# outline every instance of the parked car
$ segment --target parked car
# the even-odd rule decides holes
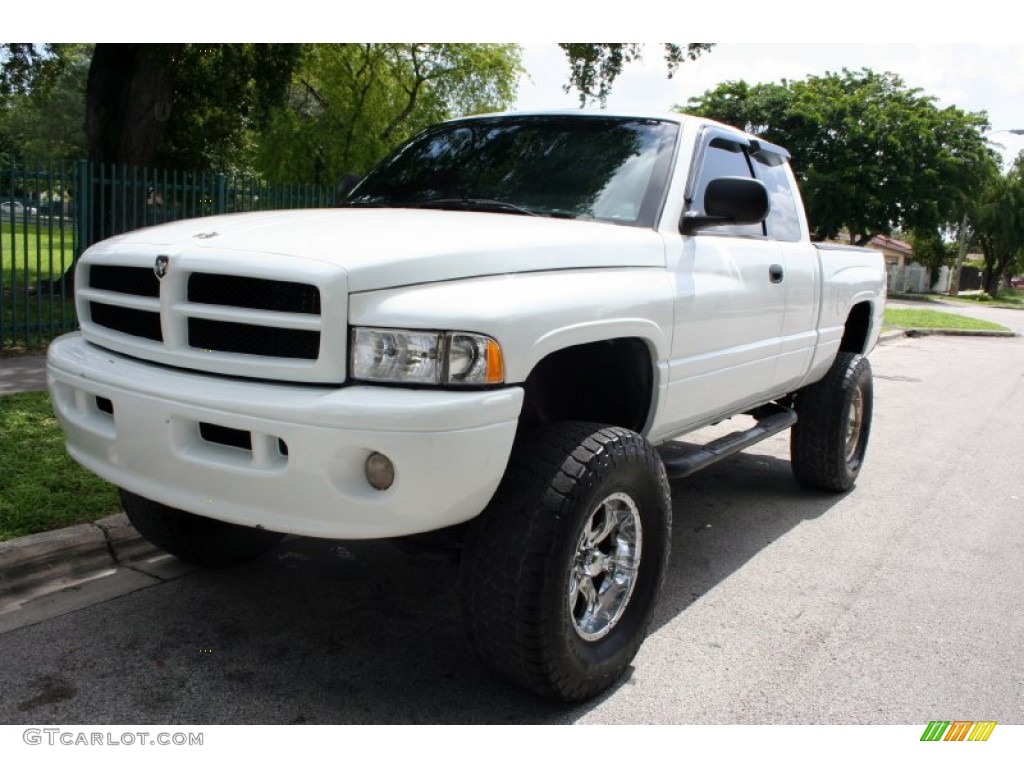
[[[17,218],[23,218],[27,216],[35,216],[38,212],[35,207],[28,206],[16,201],[7,201],[0,204],[0,213],[4,218],[8,218],[12,215]]]
[[[1013,288],[1018,289],[1024,289],[1024,277],[1016,277],[1011,279],[1011,284]]]

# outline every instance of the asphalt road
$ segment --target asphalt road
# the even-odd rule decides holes
[[[553,704],[507,686],[478,665],[462,640],[455,594],[456,569],[441,556],[408,556],[385,542],[330,542],[295,538],[259,561],[224,571],[199,571],[154,562],[150,578],[136,572],[108,574],[44,602],[30,624],[0,633],[0,723],[702,723],[922,724],[941,718],[1024,723],[1024,382],[1024,339],[927,337],[886,343],[871,355],[875,373],[875,418],[866,465],[855,489],[844,497],[809,493],[796,486],[788,465],[788,435],[780,435],[673,487],[675,516],[672,562],[654,627],[625,681],[596,702],[574,708]],[[1024,330],[1024,313],[1002,311],[997,321]]]

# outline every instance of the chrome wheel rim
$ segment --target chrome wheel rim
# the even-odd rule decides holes
[[[857,388],[853,393],[848,416],[845,447],[845,462],[851,462],[857,454],[863,422],[864,399],[861,389]]]
[[[642,530],[638,506],[627,493],[615,493],[608,496],[595,507],[586,522],[577,543],[572,564],[567,593],[567,605],[576,632],[583,640],[594,641],[606,636],[623,617],[635,588],[642,549]]]

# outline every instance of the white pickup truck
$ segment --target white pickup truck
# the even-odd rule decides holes
[[[483,659],[500,673],[542,694],[571,701],[592,697],[621,677],[644,639],[665,573],[672,529],[668,478],[680,477],[790,426],[793,470],[802,485],[839,492],[852,488],[864,458],[873,407],[868,353],[878,339],[885,294],[884,261],[874,251],[813,245],[785,150],[722,124],[680,115],[623,116],[577,113],[488,115],[448,122],[422,132],[365,177],[337,209],[240,214],[177,222],[115,237],[89,248],[76,270],[80,332],[57,339],[49,348],[49,389],[73,459],[121,488],[125,511],[143,535],[173,555],[208,565],[229,564],[262,554],[287,534],[335,538],[432,537],[453,543],[460,555],[461,595],[468,635]],[[667,449],[668,441],[738,414],[753,415],[754,425],[686,453]]]

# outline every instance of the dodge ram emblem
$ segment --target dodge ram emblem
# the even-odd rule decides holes
[[[169,267],[169,257],[165,255],[156,256],[154,267],[154,273],[158,279],[162,279],[167,274]]]

